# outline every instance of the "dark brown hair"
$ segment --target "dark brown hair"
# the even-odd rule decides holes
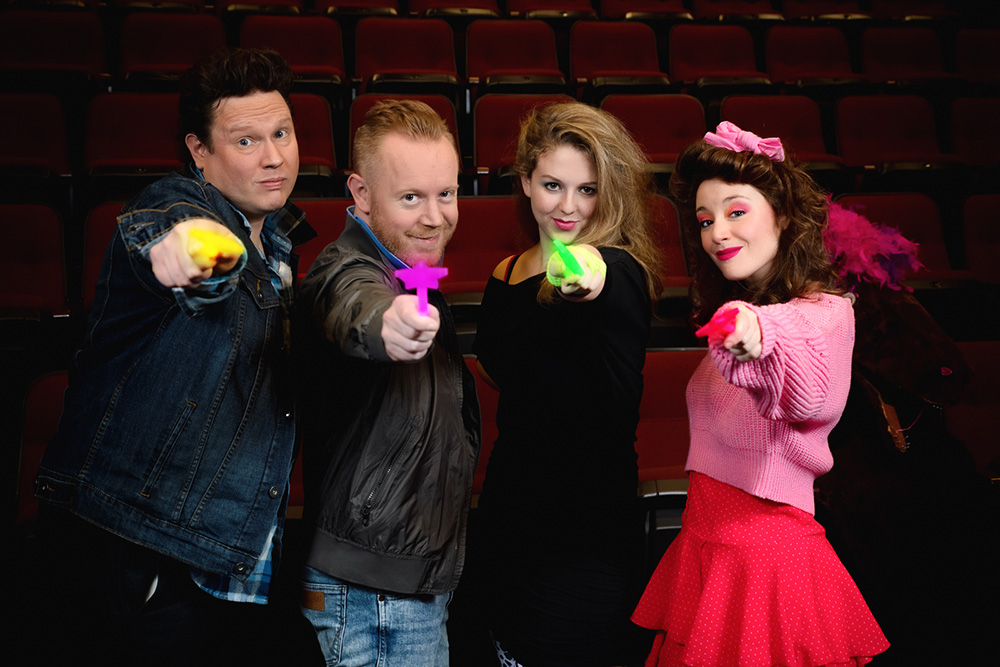
[[[217,50],[209,54],[182,75],[179,85],[180,98],[179,107],[179,149],[183,164],[192,160],[185,139],[188,134],[193,134],[211,150],[211,127],[216,109],[222,99],[230,97],[244,97],[257,92],[279,92],[292,111],[289,99],[293,79],[290,67],[283,57],[275,51],[267,49],[249,49],[236,48]]]
[[[823,239],[828,213],[828,197],[807,173],[787,159],[777,163],[763,155],[717,147],[701,140],[686,147],[678,158],[675,171],[670,180],[670,192],[680,211],[681,232],[690,251],[688,258],[692,277],[691,292],[694,322],[706,322],[721,305],[730,300],[739,299],[757,305],[781,303],[816,292],[842,293],[837,275],[831,265]],[[771,206],[779,229],[779,246],[770,276],[754,289],[739,282],[728,281],[702,249],[699,224],[695,215],[695,203],[698,187],[711,178],[734,184],[748,184],[757,189]]]

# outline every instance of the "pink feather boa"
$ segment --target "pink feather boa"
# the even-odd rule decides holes
[[[875,283],[893,290],[913,289],[902,284],[907,275],[918,270],[922,265],[917,258],[918,245],[902,236],[897,229],[872,222],[862,215],[830,201],[827,227],[824,233],[824,238],[833,266],[845,281],[847,288],[852,289],[862,281]]]

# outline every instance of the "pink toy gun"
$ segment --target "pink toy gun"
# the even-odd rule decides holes
[[[418,314],[426,316],[428,311],[427,289],[437,289],[439,280],[448,275],[448,269],[444,267],[428,267],[424,262],[420,261],[414,267],[406,269],[398,269],[394,272],[396,277],[403,281],[406,289],[416,289],[418,300]]]
[[[696,331],[695,335],[700,337],[707,336],[725,336],[735,330],[735,320],[739,311],[738,308],[731,308],[715,315],[711,320]]]

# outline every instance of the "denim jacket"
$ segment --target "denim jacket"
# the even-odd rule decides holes
[[[172,174],[147,187],[123,212],[105,256],[84,343],[74,356],[59,429],[46,451],[36,482],[36,494],[114,533],[207,572],[243,578],[252,571],[273,527],[280,529],[292,462],[295,434],[287,326],[290,305],[274,285],[266,262],[252,244],[245,220],[215,187],[191,175]],[[148,250],[177,223],[193,217],[207,217],[231,228],[249,251],[236,269],[195,289],[165,288],[153,277]],[[262,236],[271,261],[288,268],[293,239],[314,236],[298,208],[288,204],[268,216]]]

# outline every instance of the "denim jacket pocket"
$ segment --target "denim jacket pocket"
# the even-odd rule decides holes
[[[170,457],[177,441],[189,421],[197,406],[193,401],[185,401],[166,439],[160,448],[157,456],[144,477],[145,482],[140,492],[141,497],[150,498],[159,477]]]

